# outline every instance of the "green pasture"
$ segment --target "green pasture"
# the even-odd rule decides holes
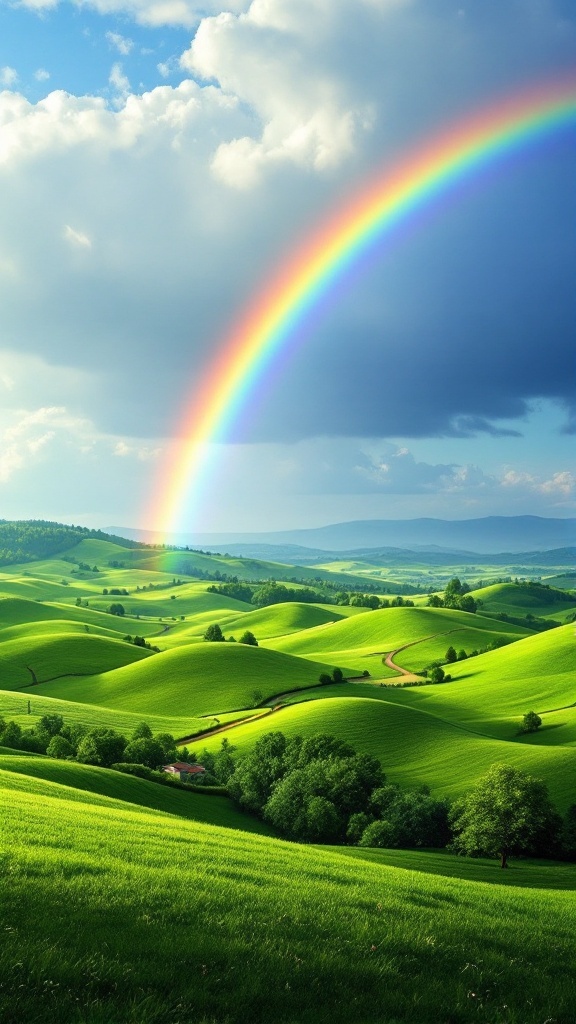
[[[321,605],[293,602],[287,602],[252,610],[240,616],[226,621],[226,633],[230,632],[238,638],[246,630],[251,631],[259,641],[276,637],[282,637],[338,621],[343,621],[345,617],[337,606]]]
[[[576,892],[576,865],[570,863],[523,858],[514,858],[510,862],[507,870],[502,871],[498,859],[460,857],[441,850],[433,851],[386,849],[336,846],[329,849],[354,861],[361,861],[390,866],[412,872],[417,872],[505,886],[510,886],[544,890],[549,889],[558,889]]]
[[[149,638],[163,635],[168,624],[161,623],[156,619],[138,619],[127,616],[118,616],[84,607],[79,607],[74,604],[38,602],[17,598],[0,598],[0,629],[26,622],[60,620],[64,619],[117,632],[121,637],[127,634],[139,635]],[[111,597],[108,603],[121,602],[121,598]]]
[[[394,691],[393,699],[493,736],[514,740],[524,714],[532,710],[538,713],[564,709],[576,703],[576,641],[574,624],[524,638],[515,643],[483,655],[447,666],[453,681],[437,686],[428,686]],[[576,741],[576,732],[558,731],[544,714],[543,726],[538,735],[538,742],[552,744]],[[533,742],[532,735],[524,741]]]
[[[43,695],[89,703],[120,710],[191,718],[254,706],[256,692],[264,699],[287,689],[316,685],[320,672],[326,672],[329,667],[324,663],[313,663],[274,651],[239,644],[217,643],[198,643],[155,655],[145,661],[109,672],[80,679],[66,678],[42,687]]]
[[[536,746],[496,739],[448,721],[425,709],[396,702],[395,694],[416,691],[390,691],[390,701],[380,697],[331,697],[291,704],[261,720],[240,725],[226,734],[239,751],[248,750],[266,732],[279,730],[289,736],[308,736],[318,732],[333,734],[350,743],[356,750],[372,754],[379,758],[389,779],[405,786],[428,785],[436,796],[457,797],[467,792],[494,762],[509,763],[545,780],[555,803],[563,810],[573,802],[576,789],[576,759],[570,746]],[[202,741],[208,750],[217,751],[222,737],[215,735]]]
[[[499,633],[512,639],[528,635],[529,631],[508,623],[496,623],[488,617],[451,610],[415,607],[403,607],[369,611],[362,615],[338,621],[287,636],[264,641],[268,647],[302,657],[311,657],[319,660],[330,657],[333,662],[350,666],[359,673],[367,668],[372,674],[372,668],[366,659],[377,653],[382,654],[412,643],[433,637],[439,637],[438,649],[443,653],[451,642],[450,636],[454,630],[467,630],[471,627],[484,637],[484,646]],[[384,669],[380,676],[394,674]],[[424,667],[418,656],[418,667]]]
[[[522,582],[514,583],[495,584],[472,592],[474,598],[481,601],[481,611],[491,614],[505,613],[518,617],[523,617],[530,613],[537,617],[555,618],[563,622],[566,615],[576,609],[576,595],[573,602],[567,602],[564,597],[564,591],[554,586],[548,591]]]
[[[36,689],[36,685],[62,677],[84,677],[141,662],[152,656],[150,652],[121,640],[81,632],[77,633],[57,633],[53,635],[28,636],[6,641],[0,645],[0,682],[5,689]]]
[[[0,957],[5,1019],[25,1024],[119,1024],[245,1024],[350,1024],[447,1022],[493,1024],[571,1024],[576,993],[573,971],[574,892],[562,889],[498,885],[396,866],[327,849],[301,846],[169,814],[43,779],[6,772],[1,774],[5,825],[12,842],[4,860],[11,884],[2,889],[3,940]]]
[[[0,690],[0,716],[8,720],[14,720],[24,729],[34,727],[43,715],[57,713],[64,718],[66,724],[80,724],[89,728],[104,727],[114,729],[127,737],[131,736],[136,726],[145,720],[154,733],[163,732],[169,733],[177,738],[207,729],[214,725],[213,721],[189,716],[150,714],[138,710],[134,712],[112,709],[70,699],[60,699],[45,695],[45,684],[40,686],[16,691]],[[240,712],[230,717],[236,719],[242,717]]]
[[[193,820],[270,836],[274,835],[274,830],[258,819],[239,811],[228,797],[182,789],[171,785],[162,785],[112,770],[41,756],[30,756],[12,753],[0,755],[0,775],[10,772],[26,778],[19,781],[24,791],[42,794],[43,787],[38,780],[49,781],[67,789],[62,795],[68,800],[86,801],[91,794],[111,799],[118,807],[118,802],[127,803]]]

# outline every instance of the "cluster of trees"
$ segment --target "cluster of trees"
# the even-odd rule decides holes
[[[133,637],[131,635],[127,635],[123,638],[127,643],[131,643],[135,646],[150,650],[156,653],[160,653],[160,648],[156,646],[151,645],[145,638],[137,635]]]
[[[111,589],[104,588],[101,593],[105,596],[129,596],[129,591],[125,588],[109,588]]]
[[[103,727],[89,728],[80,724],[65,724],[63,716],[55,713],[42,716],[34,727],[24,730],[17,722],[0,719],[0,746],[43,754],[59,759],[67,759],[108,768],[119,762],[144,765],[150,768],[157,768],[178,758],[184,761],[189,756],[187,748],[177,751],[174,737],[166,732],[154,735],[146,722],[139,723],[129,739],[112,728]]]
[[[21,521],[4,521],[0,522],[0,564],[12,564],[49,558],[72,547],[84,539],[94,539],[114,542],[126,548],[140,547],[140,543],[108,535],[100,531],[71,525],[64,525],[56,522],[39,520]]]
[[[257,587],[252,596],[251,603],[258,607],[263,607],[286,602],[322,603],[325,599],[324,595],[308,587],[296,589],[287,587],[281,583],[271,580],[261,586]]]
[[[356,844],[369,847],[404,848],[446,848],[472,856],[499,856],[502,867],[506,867],[510,856],[526,855],[576,859],[576,803],[570,807],[563,821],[552,804],[545,784],[513,766],[495,764],[465,797],[453,803],[435,799],[426,786],[408,792],[387,781],[378,760],[370,755],[358,754],[349,745],[333,736],[320,734],[304,739],[273,731],[261,737],[250,753],[236,757],[234,747],[225,739],[218,754],[203,751],[192,757],[203,764],[212,779],[224,785],[239,807],[266,820],[287,838],[302,842]]]
[[[282,732],[273,732],[261,737],[250,753],[240,757],[233,757],[234,748],[225,740],[218,755],[200,752],[200,761],[218,781],[226,785],[229,793],[240,808],[263,818],[287,838],[303,842],[382,845],[383,830],[378,831],[374,826],[386,822],[386,846],[444,846],[448,838],[447,803],[433,800],[426,790],[404,794],[398,787],[387,784],[379,761],[370,755],[356,753],[352,747],[333,736],[319,734],[306,739],[297,736],[288,740]]]
[[[342,606],[352,606],[370,608],[374,610],[392,607],[414,607],[414,602],[399,595],[392,598],[379,598],[376,594],[349,593],[345,591],[339,591],[335,596],[335,603]]]
[[[236,577],[232,581],[220,584],[211,585],[207,588],[207,592],[227,596],[246,603],[251,603],[252,600],[253,588],[247,584],[243,583],[239,583]]]
[[[430,594],[428,602],[428,607],[442,607],[474,613],[477,611],[477,603],[469,592],[470,588],[465,582],[461,582],[458,577],[454,577],[448,582],[444,591],[443,596],[436,594]]]
[[[226,638],[219,624],[210,624],[207,628],[204,634],[203,639],[208,642],[226,642]],[[246,630],[237,641],[233,635],[227,638],[227,642],[236,642],[246,645],[258,647],[258,642],[252,631]]]

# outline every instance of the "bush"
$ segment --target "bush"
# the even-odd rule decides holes
[[[532,733],[537,731],[542,724],[542,718],[536,713],[531,711],[524,715],[520,732],[523,733]]]
[[[46,754],[50,757],[61,759],[70,758],[74,756],[74,749],[71,743],[63,736],[59,735],[56,735],[51,738],[46,750]]]

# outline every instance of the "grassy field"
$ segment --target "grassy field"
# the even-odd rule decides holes
[[[558,967],[571,962],[573,951],[574,893],[562,887],[539,887],[543,869],[527,870],[523,887],[491,884],[491,866],[486,866],[486,880],[457,877],[410,862],[401,867],[380,858],[302,846],[176,816],[40,778],[0,771],[10,848],[4,861],[11,883],[2,890],[4,937],[0,952],[0,972],[5,982],[5,1019],[34,1024],[41,1019],[49,1024],[235,1024],[249,1020],[262,1024],[297,1024],[467,1022],[522,1024],[571,1024],[576,993],[573,973]]]
[[[307,847],[281,841],[261,822],[238,811],[226,797],[177,789],[96,767],[4,750],[0,750],[0,795],[4,816],[3,868],[10,884],[0,888],[4,931],[0,952],[0,997],[7,1024],[309,1024],[573,1024],[576,989],[573,972],[576,866],[515,860],[507,873],[493,861],[452,857],[444,852]],[[477,615],[426,607],[427,596],[415,597],[416,608],[371,609],[295,602],[260,609],[207,590],[208,582],[189,578],[188,571],[222,572],[254,580],[276,575],[272,562],[126,547],[89,538],[58,558],[4,569],[0,579],[0,715],[29,728],[44,714],[57,711],[69,725],[106,726],[130,736],[138,722],[180,738],[228,724],[227,732],[201,736],[188,746],[217,752],[225,736],[242,754],[266,732],[278,729],[291,736],[332,733],[380,759],[388,779],[410,789],[426,783],[435,797],[463,795],[495,761],[513,764],[544,780],[560,812],[574,802],[576,792],[576,694],[574,690],[574,624],[539,633],[494,617],[545,616],[562,620],[572,603],[522,584],[492,584],[477,592],[483,603]],[[385,653],[401,649],[394,660],[409,672],[444,657],[447,648],[481,649],[502,637],[508,646],[450,666],[451,683],[400,688],[398,673],[382,664]],[[284,566],[287,575],[360,579],[389,569],[349,562],[305,571]],[[449,568],[410,567],[397,573],[398,584],[417,579],[440,589]],[[261,646],[203,642],[204,631],[216,621],[227,636],[253,631]],[[352,677],[368,669],[370,679],[316,688],[318,676],[336,666]],[[542,714],[543,727],[534,735],[518,735],[521,718],[530,709]],[[254,704],[287,691],[281,707],[250,721]],[[145,636],[162,650],[156,655],[124,641],[125,634]],[[125,605],[122,618],[106,612],[112,601]],[[487,567],[479,568],[469,579],[491,578]],[[112,588],[130,591],[124,596],[102,594]]]
[[[201,643],[182,647],[150,658],[137,664],[83,679],[68,678],[44,685],[41,690],[44,695],[94,704],[114,709],[152,714],[193,717],[251,707],[263,699],[290,688],[316,685],[320,673],[330,667],[325,664],[316,664],[274,651],[237,644]]]

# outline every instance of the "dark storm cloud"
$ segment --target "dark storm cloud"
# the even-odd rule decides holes
[[[190,83],[135,98],[119,114],[104,110],[101,101],[55,94],[45,108],[32,110],[10,96],[6,101],[0,211],[0,283],[4,348],[43,356],[47,363],[91,373],[92,387],[66,399],[105,430],[143,436],[170,434],[177,428],[185,405],[204,401],[203,377],[247,300],[264,289],[270,273],[324,212],[361,188],[364,176],[454,117],[500,94],[566,68],[575,55],[575,16],[570,6],[553,0],[462,2],[359,2],[347,2],[295,4],[271,0],[253,20],[224,16],[201,26],[184,66],[212,81],[205,89]],[[374,257],[331,301],[329,311],[295,350],[292,344],[252,394],[231,439],[279,440],[318,436],[423,436],[513,432],[534,396],[573,402],[571,363],[574,340],[573,270],[576,254],[573,199],[576,162],[572,135],[565,133],[458,191],[409,235]]]

